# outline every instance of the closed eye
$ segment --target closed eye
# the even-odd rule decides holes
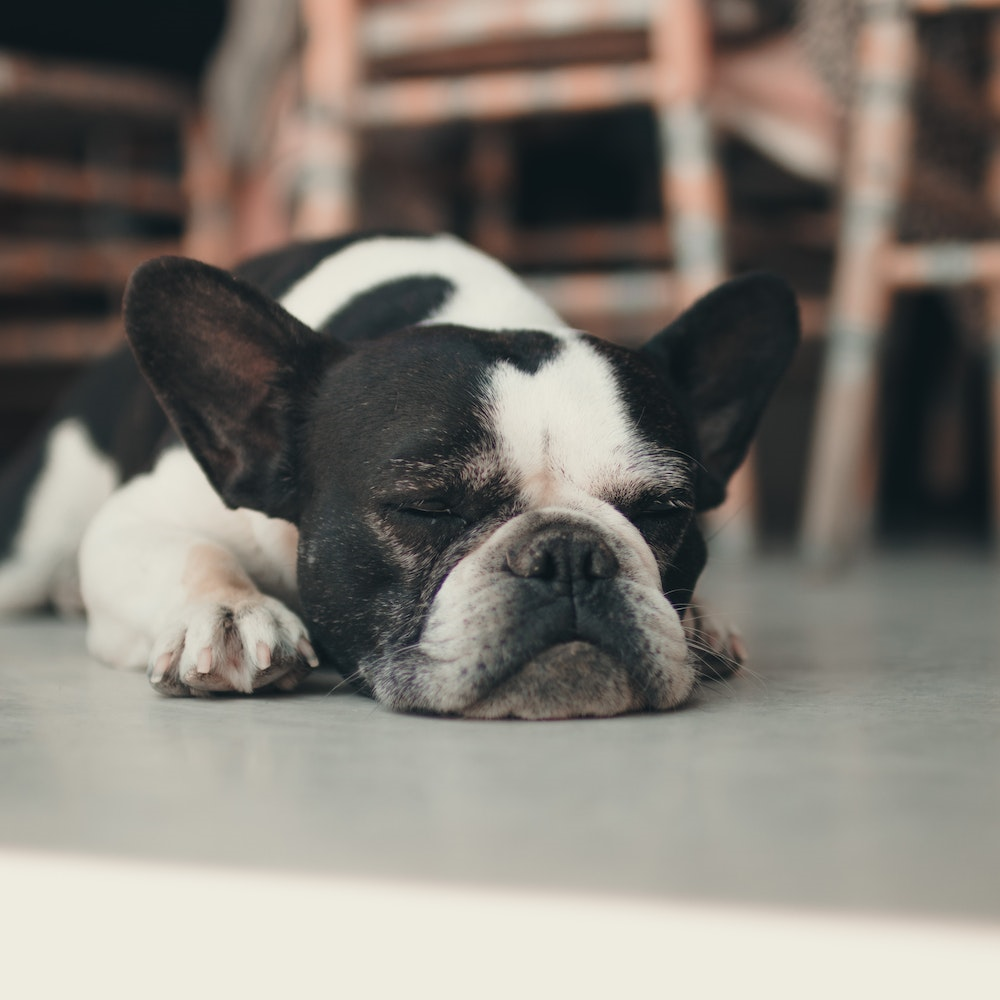
[[[408,501],[401,503],[398,509],[412,513],[433,514],[448,514],[452,513],[451,508],[446,500],[435,498]]]
[[[677,494],[671,494],[666,496],[648,497],[630,506],[627,512],[630,519],[668,519],[692,514],[694,509],[693,503],[687,495]]]
[[[634,511],[634,514],[641,516],[647,516],[666,515],[680,512],[691,511],[690,505],[674,501],[665,501],[647,505]]]
[[[420,520],[432,523],[449,519],[466,525],[467,519],[456,512],[450,502],[442,498],[431,497],[405,500],[393,505],[392,509],[397,513],[415,520]]]

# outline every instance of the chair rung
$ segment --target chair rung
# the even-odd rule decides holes
[[[898,288],[912,288],[942,286],[954,286],[1000,282],[1000,241],[978,241],[974,242],[948,242],[893,246],[886,251],[884,265],[887,278],[892,285]]]
[[[508,236],[510,247],[504,254],[505,260],[517,267],[604,261],[642,261],[648,263],[661,262],[670,255],[670,240],[665,223],[654,221],[627,224],[605,225],[594,224],[532,229],[517,229]]]
[[[960,9],[998,9],[997,0],[907,0],[910,9],[915,13],[928,14],[945,13]]]
[[[129,240],[107,241],[84,244],[36,240],[0,240],[0,293],[8,294],[29,291],[48,286],[91,286],[123,288],[133,269],[148,258],[179,251],[175,241],[149,241]]]
[[[188,90],[169,81],[143,73],[50,62],[0,52],[0,106],[13,100],[26,100],[63,105],[82,109],[127,112],[146,117],[176,118],[189,109],[193,100]]]
[[[625,30],[647,27],[650,23],[653,0],[565,0],[463,0],[457,2],[425,2],[373,6],[363,16],[361,27],[362,48],[366,56],[378,58],[423,51],[437,50],[526,35],[555,37],[591,31],[612,29]]]
[[[0,195],[83,204],[114,204],[139,212],[179,216],[185,211],[185,200],[178,181],[152,174],[85,166],[76,166],[35,159],[26,159],[3,156],[0,160]]]
[[[502,119],[528,113],[588,111],[650,101],[654,95],[652,68],[645,64],[629,64],[617,66],[584,66],[541,71],[500,72],[473,76],[422,79],[398,83],[371,84],[360,95],[360,118],[362,124],[371,126],[422,125],[449,121],[457,118]],[[662,100],[669,95],[655,95]]]
[[[668,317],[675,305],[675,283],[671,273],[664,271],[630,271],[617,273],[576,273],[564,275],[546,275],[526,276],[525,281],[533,290],[549,303],[556,312],[571,320],[594,315],[611,315],[626,316],[631,314],[654,313]]]
[[[124,341],[122,324],[119,316],[95,319],[68,319],[37,321],[6,321],[0,331],[0,364],[40,364],[74,363],[90,360],[104,354]]]

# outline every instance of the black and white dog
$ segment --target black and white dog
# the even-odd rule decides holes
[[[86,606],[90,652],[117,667],[146,666],[152,686],[168,695],[294,687],[322,658],[392,708],[478,717],[600,716],[679,705],[700,676],[718,674],[743,658],[738,638],[703,633],[691,596],[706,556],[696,514],[718,504],[798,340],[797,304],[784,282],[761,274],[730,280],[635,352],[574,332],[499,263],[449,236],[367,235],[297,245],[253,260],[232,275],[193,260],[162,257],[137,269],[125,295],[125,325],[143,380],[125,350],[94,369],[39,442],[3,480],[0,501],[0,610]],[[164,410],[185,446],[169,436]]]

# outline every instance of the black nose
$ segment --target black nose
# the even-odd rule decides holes
[[[550,584],[556,592],[564,594],[585,589],[597,581],[613,578],[619,571],[618,560],[607,544],[595,533],[577,527],[551,526],[514,545],[507,553],[507,566],[514,575],[526,579],[535,579]]]

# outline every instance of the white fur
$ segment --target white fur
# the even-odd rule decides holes
[[[233,511],[226,508],[189,452],[174,448],[163,455],[151,473],[134,478],[111,497],[88,527],[80,551],[81,583],[89,618],[88,645],[94,655],[118,667],[152,666],[153,652],[160,656],[168,644],[162,637],[174,633],[193,599],[185,578],[194,549],[217,548],[218,601],[232,597],[230,583],[234,574],[242,573],[249,589],[275,595],[286,603],[295,604],[297,530],[290,524],[247,509]]]
[[[428,238],[379,237],[355,243],[321,262],[287,291],[280,301],[287,310],[307,325],[317,328],[359,294],[380,284],[411,276],[441,276],[455,284],[455,293],[424,323],[445,323],[471,326],[491,330],[514,329],[539,329],[557,332],[567,329],[559,317],[509,270],[494,259],[447,234]]]
[[[607,496],[613,491],[634,493],[644,489],[670,490],[685,481],[686,462],[677,455],[644,442],[632,424],[609,362],[581,339],[567,339],[558,355],[531,374],[504,362],[493,371],[488,388],[488,417],[501,444],[501,457],[532,504],[546,504],[566,495]]]
[[[76,552],[87,523],[117,485],[117,476],[113,462],[96,449],[83,426],[76,419],[66,419],[51,431],[47,444],[43,469],[26,499],[25,516],[14,542],[11,556],[0,565],[0,612],[13,612],[33,609],[54,598],[66,610],[79,609],[75,567]]]

